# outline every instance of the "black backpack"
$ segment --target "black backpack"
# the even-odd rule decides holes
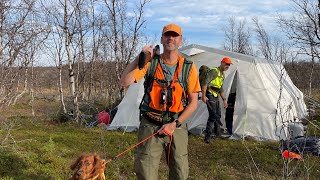
[[[311,137],[302,137],[291,140],[287,140],[281,141],[282,149],[283,150],[289,150],[299,154],[306,153],[311,153],[314,155],[320,156],[320,140],[319,138]]]

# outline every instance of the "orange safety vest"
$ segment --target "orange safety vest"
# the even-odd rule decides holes
[[[185,60],[180,54],[179,57],[177,67],[172,80],[167,82],[161,66],[159,57],[152,60],[146,73],[144,86],[145,88],[145,93],[143,98],[141,102],[140,109],[143,112],[154,112],[160,115],[164,123],[165,122],[170,121],[171,117],[177,118],[178,116],[184,109],[187,104],[187,84],[189,73],[192,63],[191,61]],[[154,72],[152,75],[152,70]]]

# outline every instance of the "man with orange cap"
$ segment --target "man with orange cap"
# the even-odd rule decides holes
[[[225,76],[224,75],[224,71],[228,70],[230,66],[232,63],[231,59],[227,57],[224,57],[221,61],[220,67],[216,67],[210,70],[207,75],[203,86],[201,87],[202,91],[202,101],[207,104],[207,108],[209,113],[205,134],[206,133],[204,140],[205,143],[210,143],[211,135],[214,133],[217,137],[221,136],[221,126],[222,124],[220,120],[221,116],[221,112],[219,103],[218,94],[222,98],[224,106],[224,108],[227,108],[228,106],[226,98],[224,94],[223,88],[222,88]]]
[[[157,134],[140,145],[135,154],[135,162],[134,166],[136,175],[138,180],[159,180],[159,175],[158,173],[160,160],[164,149],[165,150],[169,169],[169,180],[183,180],[188,178],[189,169],[188,160],[188,133],[186,125],[186,120],[197,109],[198,94],[201,90],[196,67],[192,62],[185,59],[178,53],[178,49],[182,44],[182,31],[181,27],[175,24],[170,24],[163,27],[161,42],[163,46],[163,54],[154,56],[152,47],[146,45],[142,51],[147,54],[144,67],[140,68],[139,56],[131,63],[125,69],[120,80],[120,85],[126,87],[133,83],[138,81],[145,77],[144,87],[145,91],[140,107],[140,123],[138,135],[139,142],[149,137],[155,133]]]

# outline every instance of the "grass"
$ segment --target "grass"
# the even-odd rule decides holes
[[[137,143],[137,133],[125,133],[118,131],[108,131],[97,128],[86,128],[82,125],[71,122],[60,123],[56,121],[59,104],[46,99],[42,99],[37,101],[34,106],[36,117],[31,117],[31,107],[27,101],[21,103],[4,110],[0,114],[0,179],[3,180],[27,180],[68,179],[73,175],[69,167],[76,158],[83,153],[90,153],[94,152],[100,154],[103,158],[107,159],[111,158],[124,151],[131,146]],[[276,142],[260,142],[249,140],[240,140],[216,139],[210,144],[203,143],[203,137],[190,135],[189,138],[189,163],[190,169],[189,180],[221,179],[319,179],[320,175],[320,161],[319,157],[308,154],[304,154],[304,159],[300,161],[294,160],[287,160],[281,157],[281,152],[276,148],[280,145]],[[129,180],[136,179],[133,169],[134,155],[134,149],[108,164],[105,173],[107,178],[112,180],[123,179]],[[320,137],[320,117],[316,120],[312,121],[316,126],[312,126],[308,127],[308,135]],[[168,169],[163,158],[160,164],[160,179],[167,179]]]
[[[15,143],[10,139],[8,139],[0,150],[0,161],[1,167],[6,167],[0,169],[0,177],[8,177],[16,179],[29,179],[25,177],[32,179],[68,179],[71,175],[69,167],[73,160],[82,153],[89,152],[95,152],[101,154],[104,158],[109,158],[115,155],[129,145],[129,142],[135,141],[135,137],[131,134],[126,134],[122,135],[120,132],[112,131],[106,131],[99,129],[87,129],[71,123],[65,124],[53,124],[50,122],[45,122],[41,121],[35,122],[30,119],[24,118],[18,118],[11,132],[12,137],[14,137]],[[129,163],[124,163],[124,165],[119,165],[119,167],[127,167]],[[128,153],[127,158],[132,159],[132,153]],[[2,130],[0,137],[3,137],[4,133]]]
[[[67,179],[71,177],[72,173],[69,169],[69,165],[82,153],[95,152],[99,154],[104,158],[108,159],[113,157],[136,143],[136,133],[123,133],[119,131],[107,131],[97,128],[88,128],[72,123],[55,123],[52,121],[34,120],[28,117],[18,116],[10,119],[14,125],[11,131],[12,138],[7,139],[0,148],[0,178],[5,179]],[[189,141],[189,149],[190,179],[200,180],[205,179],[279,179],[283,176],[284,160],[281,156],[279,151],[273,149],[279,145],[274,142],[236,141],[224,139],[216,139],[210,145],[203,143],[203,137],[197,136],[190,136]],[[293,172],[288,179],[304,179],[308,177],[311,179],[317,179],[320,175],[320,160],[318,156],[306,155],[303,161],[288,161],[289,167]],[[107,179],[136,179],[133,171],[134,149],[121,156],[115,161],[108,164],[105,172]],[[166,179],[167,171],[167,167],[162,159],[160,173],[161,179]],[[1,128],[0,135],[0,140],[2,141],[6,131]]]

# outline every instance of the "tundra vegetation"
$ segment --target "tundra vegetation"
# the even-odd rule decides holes
[[[126,89],[119,86],[118,82],[125,66],[135,58],[143,45],[159,42],[143,33],[146,28],[145,8],[152,0],[139,0],[129,6],[125,0],[1,0],[0,6],[0,179],[69,179],[72,174],[69,165],[82,153],[96,152],[106,159],[111,158],[137,142],[136,133],[124,133],[120,131],[106,131],[97,127],[85,128],[89,123],[95,120],[97,114],[103,110],[110,112],[116,107],[126,93]],[[320,101],[320,73],[319,50],[320,45],[319,24],[319,2],[307,0],[291,0],[290,4],[295,13],[284,17],[280,15],[273,20],[278,24],[277,33],[269,33],[256,16],[249,20],[244,19],[240,20],[232,16],[227,19],[224,30],[226,36],[221,48],[231,51],[260,57],[283,64],[286,71],[296,86],[307,96]],[[218,139],[208,146],[202,142],[203,137],[190,135],[189,144],[190,179],[318,179],[320,175],[320,160],[318,156],[303,154],[303,160],[284,159],[278,149],[280,142],[259,142],[249,139],[234,141],[226,139]],[[134,149],[108,164],[105,172],[107,179],[135,179],[133,168]],[[308,117],[307,135],[319,137],[320,113],[316,106],[306,103],[314,113]],[[160,178],[165,179],[167,171],[165,159],[161,159]],[[188,45],[188,37],[184,37],[184,45]]]

